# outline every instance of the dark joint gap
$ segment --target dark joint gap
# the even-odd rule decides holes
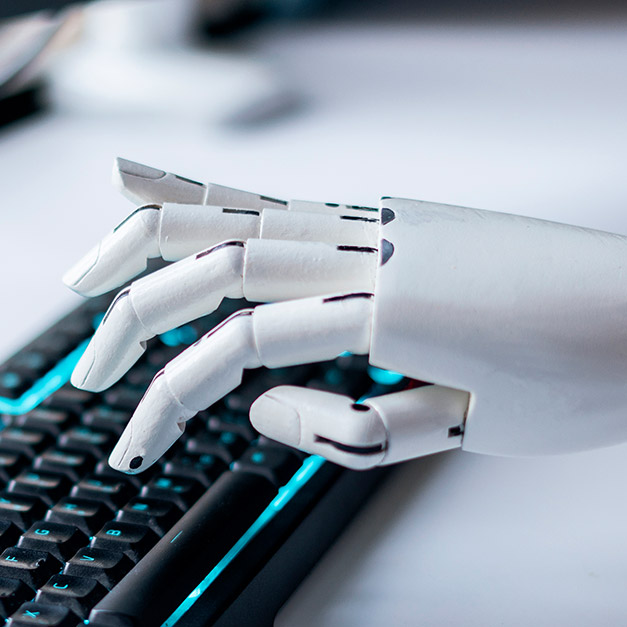
[[[376,253],[379,251],[375,248],[369,247],[341,245],[337,246],[338,251],[354,252],[367,253]]]
[[[112,230],[115,232],[120,228],[133,217],[140,212],[146,210],[160,210],[161,206],[157,204],[148,204],[140,207],[136,209],[130,214]]]
[[[130,291],[130,288],[126,288],[118,294],[112,302],[104,316],[101,325],[105,323],[115,305],[123,298],[129,295]]]
[[[270,197],[266,196],[259,196],[259,197],[262,201],[266,201],[287,206],[288,202],[283,200]]]
[[[464,426],[462,425],[457,425],[448,429],[448,436],[449,438],[462,436],[464,432]]]
[[[375,296],[371,293],[361,292],[359,293],[353,293],[335,296],[328,297],[323,299],[323,304],[325,303],[341,301],[346,300],[360,298],[371,299]]]
[[[221,213],[230,214],[239,214],[259,216],[260,212],[259,211],[251,210],[239,209],[227,208],[223,208]]]
[[[206,256],[215,251],[228,247],[236,246],[238,247],[245,248],[245,244],[243,241],[235,240],[225,242],[221,243],[211,248],[201,252],[196,255],[195,259],[199,259]]]
[[[351,406],[352,409],[356,411],[362,412],[366,412],[370,411],[371,408],[369,406],[359,403],[353,403]]]
[[[212,329],[193,344],[194,347],[199,344],[213,335],[220,329],[224,327],[228,323],[234,319],[239,317],[250,316],[253,314],[254,310],[252,309],[243,309],[233,314]]]
[[[192,184],[197,186],[204,187],[204,184],[201,183],[191,179],[175,174],[174,176],[179,180]]]
[[[315,441],[325,444],[328,444],[338,450],[349,453],[359,455],[370,455],[377,454],[385,450],[385,443],[380,443],[375,445],[365,446],[356,446],[346,445],[315,434]]]
[[[367,222],[377,223],[380,221],[376,218],[369,218],[360,216],[356,216],[342,215],[339,219],[346,220],[358,221]]]
[[[338,207],[341,206],[337,203],[330,203],[328,202],[323,204],[328,207]]]

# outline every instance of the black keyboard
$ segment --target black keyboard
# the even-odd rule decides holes
[[[10,626],[73,626],[85,624],[106,626],[271,625],[277,611],[348,522],[385,473],[382,469],[356,473],[257,435],[247,418],[250,404],[263,391],[280,384],[304,385],[347,393],[357,398],[389,391],[401,383],[395,375],[368,367],[365,358],[344,354],[332,362],[288,368],[246,371],[241,387],[188,423],[185,433],[159,463],[140,475],[128,476],[108,467],[107,457],[151,379],[165,363],[243,304],[227,300],[220,311],[151,340],[144,356],[119,383],[99,394],[74,389],[68,382],[73,368],[112,298],[108,295],[87,301],[0,366],[0,411],[3,427],[0,433],[0,615]]]

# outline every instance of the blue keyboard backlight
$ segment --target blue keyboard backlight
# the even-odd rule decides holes
[[[311,456],[305,459],[301,467],[285,486],[279,489],[279,493],[249,528],[222,559],[208,574],[205,578],[188,596],[168,619],[163,623],[162,627],[173,627],[193,605],[195,601],[199,598],[241,551],[277,514],[315,474],[325,462],[323,458],[316,456]]]

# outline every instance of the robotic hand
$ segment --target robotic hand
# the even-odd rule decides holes
[[[276,302],[237,312],[176,357],[156,375],[109,458],[111,466],[127,473],[140,472],[156,461],[184,432],[185,422],[238,386],[245,368],[285,366],[330,359],[344,351],[369,355],[370,364],[435,384],[369,399],[360,405],[344,396],[290,386],[275,387],[258,398],[250,409],[254,428],[271,438],[359,470],[453,448],[498,455],[539,455],[583,450],[627,441],[627,237],[512,215],[385,197],[380,208],[280,200],[189,179],[119,159],[113,175],[124,194],[141,205],[63,278],[78,293],[91,297],[119,286],[143,270],[149,257],[178,262],[136,281],[117,295],[72,375],[76,387],[98,392],[116,382],[142,355],[147,339],[215,310],[224,297]]]

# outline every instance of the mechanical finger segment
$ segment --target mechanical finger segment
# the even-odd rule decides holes
[[[63,282],[74,291],[86,296],[93,296],[104,293],[119,286],[129,278],[145,270],[149,258],[159,257],[160,253],[159,244],[160,206],[147,205],[139,208],[130,215],[64,275]]]
[[[365,469],[379,465],[386,455],[387,437],[385,426],[377,410],[367,404],[357,404],[350,397],[322,391],[292,386],[280,386],[265,393],[251,405],[250,418],[255,429],[270,438],[313,454],[321,455],[334,462],[355,469]]]
[[[200,205],[219,205],[239,207],[259,210],[265,207],[286,206],[286,201],[210,183],[202,183],[171,173],[117,157],[114,163],[113,174],[113,185],[125,196],[136,204],[153,203],[163,204],[167,202]]]
[[[244,369],[262,366],[277,367],[330,359],[347,350],[359,355],[369,351],[372,308],[372,295],[356,293],[324,298],[319,297],[262,306],[238,312],[207,334],[169,363],[149,388],[124,432],[123,439],[115,448],[110,460],[112,467],[125,472],[139,471],[144,469],[164,452],[164,443],[173,442],[173,422],[189,419],[194,414],[216,402],[240,383]],[[154,447],[149,439],[142,437],[136,441],[136,434],[149,432],[144,423],[149,424],[154,436]],[[133,468],[130,463],[137,457],[143,457],[142,467]]]

